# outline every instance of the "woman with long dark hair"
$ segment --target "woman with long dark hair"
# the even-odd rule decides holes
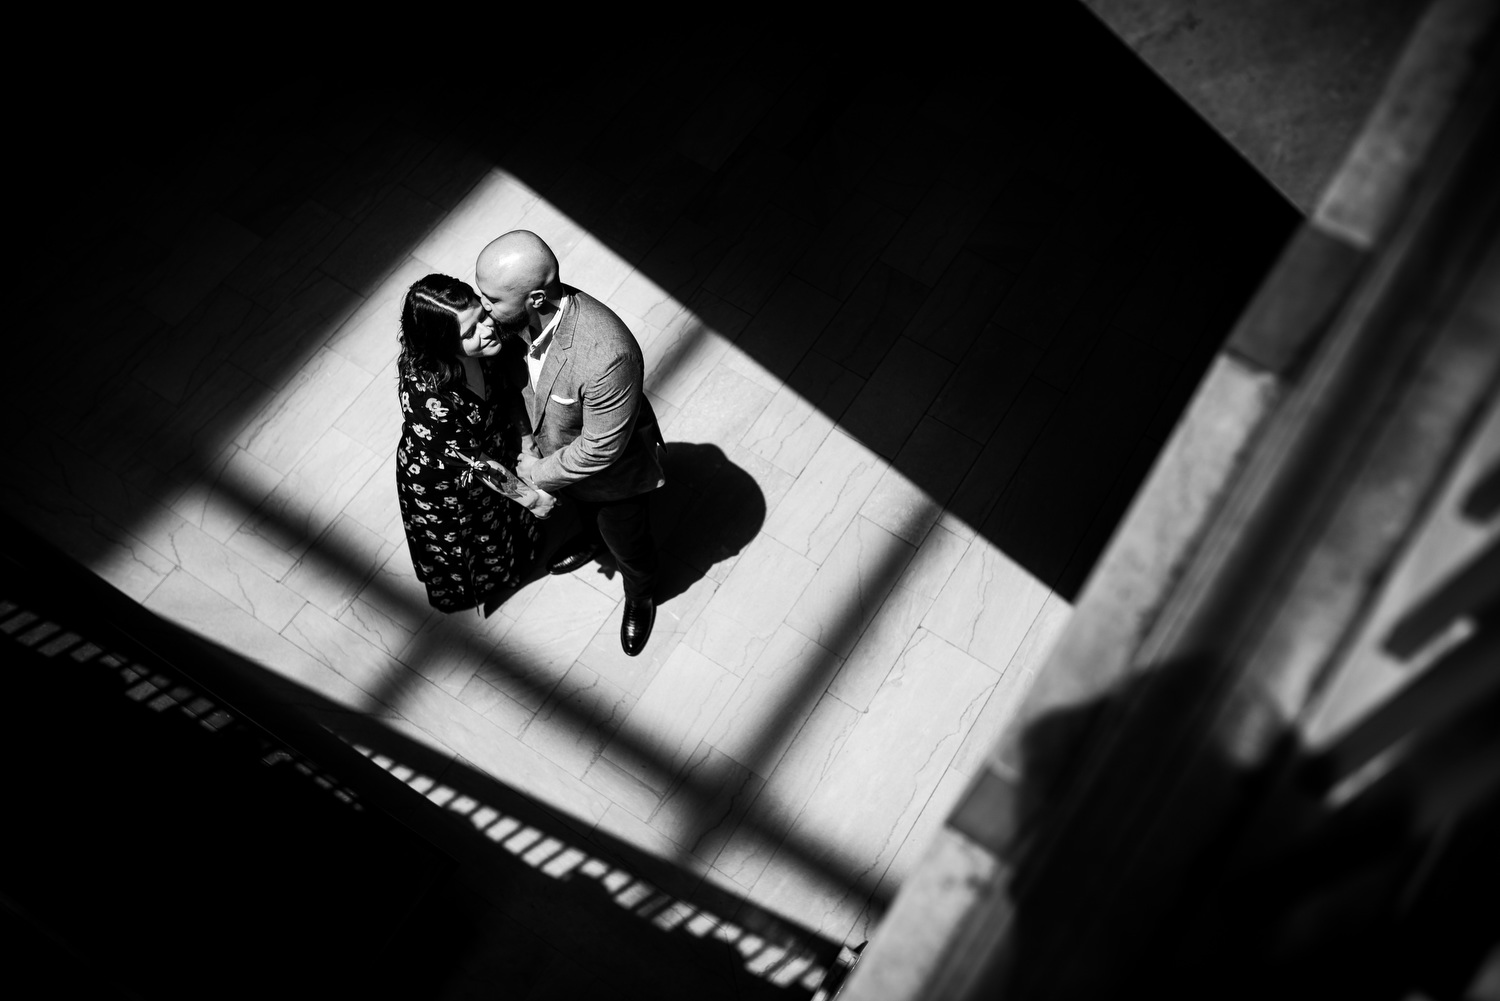
[[[520,339],[497,333],[473,287],[447,275],[430,274],[411,285],[404,300],[400,318],[399,395],[404,420],[396,471],[399,504],[412,562],[433,606],[446,613],[476,607],[500,591],[516,586],[532,568],[540,548],[541,532],[536,520],[550,514],[555,498],[522,482],[514,473],[515,456],[530,445],[530,429],[519,389],[527,377]]]

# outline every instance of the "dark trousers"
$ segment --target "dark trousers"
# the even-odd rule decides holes
[[[572,500],[580,522],[580,532],[587,538],[603,542],[613,556],[621,574],[626,597],[653,597],[658,567],[658,555],[650,530],[650,492],[606,503]]]

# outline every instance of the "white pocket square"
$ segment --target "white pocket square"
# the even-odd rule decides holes
[[[571,399],[562,397],[555,395],[551,395],[550,399],[554,402],[563,405],[571,405],[575,403],[577,399]]]

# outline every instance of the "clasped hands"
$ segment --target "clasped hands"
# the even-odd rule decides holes
[[[541,520],[549,517],[557,503],[557,498],[534,483],[534,473],[538,458],[527,452],[521,452],[517,457],[514,473],[496,461],[486,456],[484,460],[501,483],[514,482],[516,487],[501,491],[519,502]]]
[[[516,474],[526,483],[536,489],[540,490],[536,485],[534,479],[535,466],[540,462],[538,457],[522,450],[518,455],[516,461]]]

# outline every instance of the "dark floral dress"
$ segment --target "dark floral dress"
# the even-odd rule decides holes
[[[509,470],[529,430],[520,392],[501,377],[501,365],[485,362],[486,399],[482,399],[464,384],[441,391],[427,391],[409,376],[400,378],[399,393],[404,422],[397,458],[396,481],[402,521],[416,574],[425,585],[430,603],[441,611],[452,612],[475,607],[499,589],[516,585],[535,564],[542,533],[534,515],[510,496],[519,484]],[[497,473],[484,459],[505,462],[507,469]]]

